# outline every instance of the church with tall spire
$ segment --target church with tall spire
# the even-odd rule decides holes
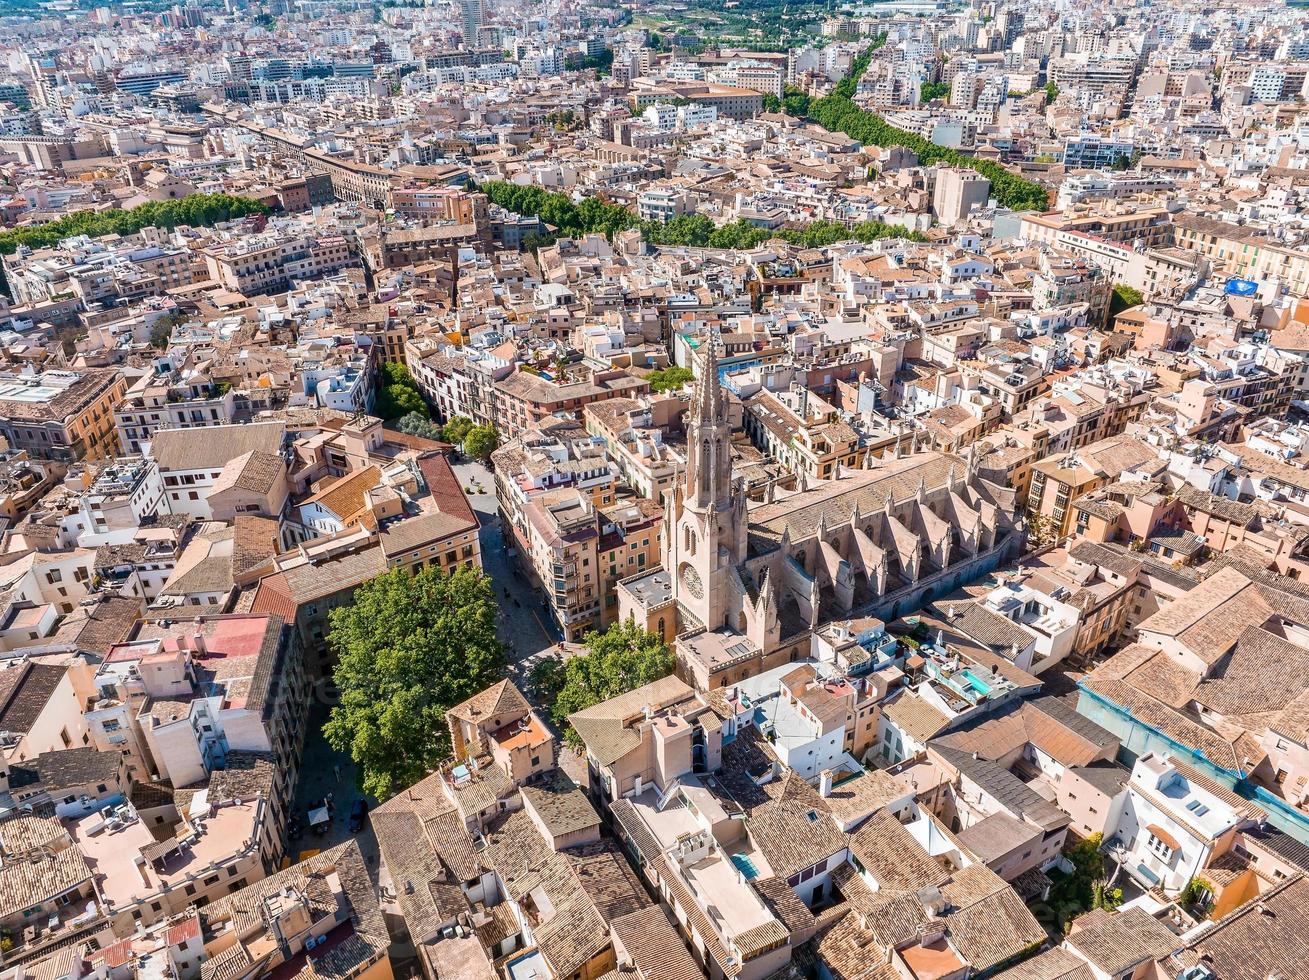
[[[686,417],[687,459],[682,481],[666,494],[661,541],[661,567],[625,580],[618,585],[619,618],[632,618],[674,645],[682,678],[702,690],[728,686],[763,670],[810,656],[814,633],[834,625],[894,619],[983,576],[1020,552],[1023,531],[1014,492],[979,476],[971,449],[961,455],[929,451],[878,461],[872,468],[838,472],[832,480],[803,482],[794,490],[767,489],[763,500],[749,501],[744,482],[733,473],[732,433],[714,336],[702,343],[695,388]]]
[[[667,496],[662,548],[665,566],[671,576],[672,595],[686,621],[711,629],[737,627],[738,610],[729,607],[730,582],[747,548],[747,513],[745,488],[732,478],[731,431],[719,382],[715,339],[710,339],[704,346],[700,378],[687,417],[687,460],[684,482]]]

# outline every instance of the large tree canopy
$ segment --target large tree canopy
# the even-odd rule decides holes
[[[450,752],[445,711],[496,681],[502,662],[502,648],[496,637],[494,592],[489,579],[479,572],[461,569],[450,575],[428,567],[415,574],[396,568],[358,587],[352,604],[331,611],[329,641],[340,659],[334,675],[342,700],[332,711],[323,731],[329,743],[340,751],[348,751],[361,773],[365,791],[382,799],[420,779]]]
[[[591,631],[583,638],[589,652],[569,659],[559,669],[538,672],[538,680],[557,687],[552,712],[553,718],[563,726],[569,715],[664,677],[673,672],[675,658],[660,637],[646,631],[629,619],[615,624],[603,633]],[[579,744],[575,733],[568,727],[564,739],[576,748]]]

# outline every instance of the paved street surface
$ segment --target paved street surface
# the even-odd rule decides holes
[[[484,571],[492,578],[500,608],[498,636],[506,646],[507,672],[549,726],[559,735],[531,683],[531,669],[561,638],[542,604],[544,598],[516,568],[516,562],[510,560],[498,517],[493,474],[479,462],[457,463],[453,468],[463,487],[473,487],[474,492],[469,499],[481,522],[479,537]],[[561,768],[579,785],[585,785],[586,775],[585,761],[564,748],[560,760]]]
[[[559,638],[542,606],[542,597],[533,589],[527,578],[517,572],[509,557],[498,522],[494,478],[487,468],[477,463],[461,463],[453,466],[462,486],[475,490],[468,498],[481,523],[479,534],[484,571],[493,579],[499,610],[498,635],[506,647],[507,672],[536,708],[546,723],[554,727],[530,682],[531,667],[554,647]],[[293,814],[304,826],[302,837],[290,841],[288,851],[294,859],[298,851],[328,848],[351,838],[348,828],[350,808],[360,792],[356,787],[354,767],[347,754],[334,751],[321,735],[335,693],[329,681],[318,685],[319,694],[311,706]],[[307,810],[332,792],[335,807],[329,832],[320,837],[307,827]],[[584,784],[586,773],[585,761],[566,749],[561,752],[561,766],[576,783]],[[375,867],[377,846],[369,825],[357,838],[370,866]]]
[[[336,752],[322,736],[322,728],[327,720],[330,707],[320,696],[311,703],[301,766],[292,816],[302,824],[302,836],[288,841],[288,852],[294,860],[297,852],[315,849],[324,850],[352,838],[356,838],[370,868],[376,869],[377,843],[367,820],[363,832],[354,836],[349,830],[350,809],[361,792],[357,787],[355,767],[347,754]],[[332,794],[334,805],[328,834],[317,835],[308,826],[307,811],[326,796]]]
[[[487,468],[478,463],[460,463],[453,467],[463,487],[473,487],[475,492],[468,498],[481,522],[479,536],[484,570],[493,580],[500,609],[499,637],[506,645],[511,677],[522,687],[532,664],[559,639],[547,612],[542,608],[543,596],[534,590],[526,577],[516,572],[508,555],[508,546],[501,533],[497,512],[494,477]]]

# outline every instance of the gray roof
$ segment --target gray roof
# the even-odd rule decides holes
[[[943,744],[933,743],[930,747],[948,763],[979,786],[1014,815],[1027,820],[1047,831],[1068,825],[1070,819],[1061,809],[1038,794],[1008,770],[994,762]]]
[[[166,429],[156,432],[149,443],[149,454],[158,462],[160,470],[169,471],[209,470],[221,471],[230,461],[253,451],[275,455],[280,452],[286,429],[284,422],[270,422],[213,426],[200,428]]]

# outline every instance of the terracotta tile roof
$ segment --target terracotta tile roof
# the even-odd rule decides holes
[[[0,918],[10,919],[35,905],[51,901],[73,889],[90,882],[92,873],[81,851],[73,842],[57,819],[26,815],[11,818],[0,823],[0,855],[4,856],[0,868]],[[40,861],[27,860],[26,856],[39,850],[45,855]]]
[[[559,838],[600,824],[600,818],[584,792],[580,789],[561,771],[557,770],[551,778],[541,783],[521,786],[520,792],[526,805],[530,805],[551,833]]]
[[[220,471],[231,461],[253,451],[274,455],[280,451],[286,430],[285,424],[281,421],[212,426],[199,428],[163,429],[156,432],[150,441],[149,455],[157,461],[161,470],[168,471],[207,470]]]
[[[631,726],[642,714],[644,708],[648,706],[657,711],[667,706],[690,700],[694,695],[693,690],[673,674],[649,684],[571,715],[567,719],[586,745],[588,753],[601,765],[609,765],[621,758],[640,744],[640,736]]]
[[[65,675],[67,667],[25,662],[0,671],[0,730],[16,733],[26,733],[37,720]]]
[[[995,975],[994,980],[1095,980],[1095,975],[1090,965],[1069,951],[1056,947],[1024,961]]]
[[[747,828],[751,838],[767,860],[769,866],[779,878],[788,878],[834,855],[845,852],[848,839],[836,826],[824,801],[806,781],[793,771],[788,770],[779,781],[775,791],[770,783],[772,799],[748,812]]]
[[[611,920],[610,929],[615,939],[630,958],[642,980],[702,980],[703,973],[689,953],[680,935],[670,922],[662,907],[655,905]]]
[[[932,886],[940,886],[949,880],[949,874],[923,850],[907,829],[890,813],[882,812],[875,815],[853,833],[850,845],[851,851],[868,872],[883,888],[909,890]]]
[[[256,587],[249,609],[250,613],[272,613],[280,615],[288,622],[293,622],[297,614],[297,604],[290,594],[288,583],[283,572],[262,578]]]
[[[530,706],[514,683],[506,678],[479,692],[463,702],[448,709],[447,715],[475,724],[500,714],[512,712],[521,716],[527,715],[531,710]]]
[[[286,470],[286,463],[280,455],[257,449],[253,449],[227,462],[211,489],[211,494],[234,488],[240,489],[259,494],[268,494]]]
[[[1208,924],[1188,935],[1185,944],[1178,940],[1176,949],[1162,963],[1165,975],[1176,976],[1190,966],[1204,965],[1222,980],[1265,980],[1273,976],[1298,980],[1306,976],[1305,966],[1309,963],[1309,878],[1296,877],[1275,886],[1229,914],[1218,923]]]
[[[367,493],[379,484],[381,473],[380,468],[371,465],[342,477],[308,498],[300,505],[302,510],[313,503],[335,516],[346,526],[361,522],[367,509]]]
[[[1073,920],[1066,942],[1069,947],[1104,974],[1115,976],[1141,963],[1162,956],[1176,947],[1177,937],[1162,923],[1138,907],[1115,913],[1097,909]]]
[[[884,707],[883,714],[906,734],[920,742],[926,741],[944,729],[949,720],[945,714],[912,691],[906,691],[895,700]]]

